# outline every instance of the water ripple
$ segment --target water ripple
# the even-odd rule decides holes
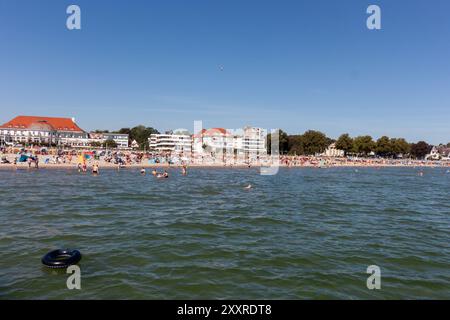
[[[103,171],[100,176],[80,175],[74,170],[0,171],[0,179],[5,187],[0,194],[0,299],[92,299],[241,298],[264,299],[270,298],[359,299],[450,298],[450,231],[449,176],[444,169],[424,169],[425,173],[421,178],[412,168],[361,169],[357,172],[350,168],[326,169],[281,169],[277,176],[259,176],[256,170],[191,169],[187,177],[181,176],[179,169],[170,169],[170,179],[160,181],[149,175],[141,176],[137,170]],[[82,252],[82,290],[77,292],[65,289],[66,273],[43,268],[39,260],[47,251],[60,247],[76,248]],[[382,268],[382,291],[371,291],[366,288],[366,267],[374,263]],[[251,182],[253,189],[243,190]]]

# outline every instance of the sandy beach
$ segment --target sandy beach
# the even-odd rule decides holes
[[[152,168],[180,168],[184,165],[193,168],[239,168],[246,169],[275,166],[290,168],[319,168],[342,167],[370,167],[374,168],[387,167],[450,167],[450,161],[427,161],[404,159],[383,159],[361,158],[350,159],[346,158],[306,157],[282,156],[279,160],[253,162],[249,163],[243,162],[233,162],[231,159],[225,162],[219,161],[204,161],[193,159],[185,162],[171,163],[166,161],[157,163],[154,162],[155,158],[148,159],[144,158],[139,162],[134,160],[122,165],[109,161],[107,161],[103,158],[97,159],[90,159],[86,161],[86,167],[90,170],[96,162],[101,169],[129,169]],[[76,157],[71,157],[70,161],[64,157],[55,161],[54,156],[46,155],[39,155],[38,169],[77,169],[79,163]],[[14,159],[20,157],[17,155],[9,154],[0,156],[7,159],[10,163],[4,163],[0,164],[0,169],[36,169],[35,163],[21,162],[14,163]]]

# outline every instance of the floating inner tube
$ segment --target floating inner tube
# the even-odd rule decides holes
[[[50,268],[66,268],[71,265],[77,264],[81,259],[81,253],[77,250],[60,249],[49,252],[42,259],[42,263],[46,266]]]

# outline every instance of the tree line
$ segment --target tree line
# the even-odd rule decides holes
[[[336,140],[330,138],[320,131],[310,130],[298,135],[289,135],[280,129],[279,134],[279,148],[281,154],[290,155],[314,155],[323,153],[332,143],[335,143],[336,148],[344,151],[345,155],[354,155],[363,156],[374,155],[389,158],[395,158],[400,155],[419,159],[423,159],[430,152],[433,146],[424,141],[420,141],[416,143],[409,143],[403,138],[392,138],[385,136],[380,137],[378,140],[374,140],[370,135],[363,135],[355,137],[351,137],[348,133],[343,134]],[[269,134],[267,138],[269,153],[271,146],[271,137]],[[446,147],[450,147],[449,142]]]
[[[143,150],[148,150],[149,148],[148,138],[149,138],[151,134],[159,134],[159,131],[151,127],[147,127],[143,125],[139,125],[132,128],[122,128],[116,131],[112,131],[111,133],[123,134],[129,134],[129,143],[135,141],[139,144],[139,148]],[[112,140],[108,140],[103,143],[103,146],[113,148],[118,145]],[[108,130],[95,130],[94,133],[110,133]]]

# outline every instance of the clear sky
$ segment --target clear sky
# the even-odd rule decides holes
[[[99,129],[117,129],[142,124],[154,127],[161,131],[178,128],[193,130],[193,120],[203,120],[205,127],[237,128],[247,125],[283,129],[291,134],[301,133],[308,129],[320,130],[335,138],[344,131],[353,135],[370,134],[375,138],[384,135],[403,137],[410,141],[424,139],[431,143],[450,142],[450,0],[398,0],[392,1],[326,0],[178,0],[109,0],[0,0],[0,123],[20,114],[75,117],[79,125],[86,130]],[[366,28],[366,10],[369,4],[378,4],[382,10],[382,30],[372,32]],[[71,4],[80,5],[82,13],[82,30],[69,31],[66,27],[66,7]]]

